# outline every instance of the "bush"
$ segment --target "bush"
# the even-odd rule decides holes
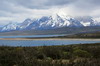
[[[76,57],[80,57],[91,58],[91,54],[88,52],[84,50],[78,49],[77,49],[73,51],[73,53]]]

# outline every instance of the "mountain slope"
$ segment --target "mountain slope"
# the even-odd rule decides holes
[[[19,28],[19,24],[17,23],[10,23],[6,25],[0,30],[3,31],[9,31],[18,30]]]

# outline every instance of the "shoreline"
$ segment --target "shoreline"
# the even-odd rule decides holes
[[[0,40],[91,40],[96,41],[100,41],[100,39],[98,38],[0,38]]]

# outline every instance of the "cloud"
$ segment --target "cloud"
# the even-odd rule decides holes
[[[100,0],[0,0],[0,25],[4,25],[10,22],[21,22],[23,21],[27,18],[36,18],[48,15],[51,15],[53,13],[58,13],[56,12],[62,13],[73,16],[91,16],[95,17],[96,16],[100,17]]]
[[[4,0],[4,1],[12,3],[17,5],[21,5],[21,6],[33,9],[44,9],[49,8],[53,6],[58,6],[62,5],[60,6],[67,4],[69,4],[75,1],[76,0]]]

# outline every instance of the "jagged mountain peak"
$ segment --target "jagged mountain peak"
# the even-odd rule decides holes
[[[29,18],[28,18],[26,19],[25,19],[23,23],[27,22],[31,22],[33,20]]]
[[[52,17],[54,19],[60,18],[70,20],[70,19],[74,19],[72,16],[64,14],[54,13],[56,14],[53,14],[49,17]]]

